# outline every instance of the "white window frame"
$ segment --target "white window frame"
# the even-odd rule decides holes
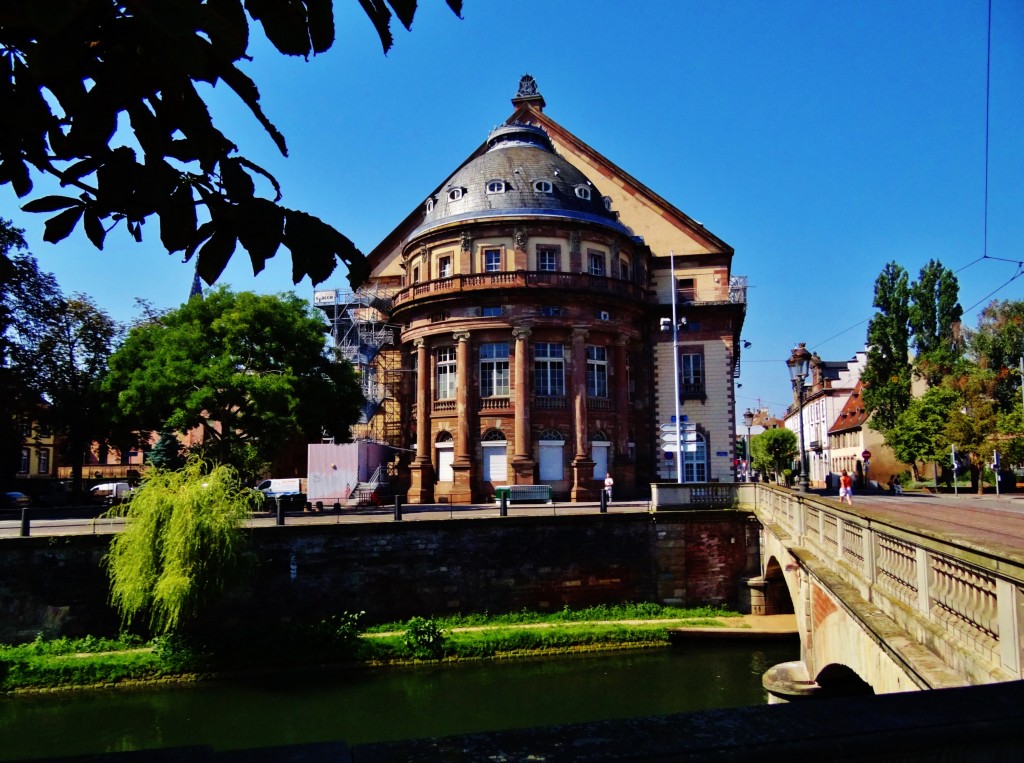
[[[554,247],[538,247],[536,255],[537,259],[537,270],[541,272],[558,272],[559,268],[559,250]]]
[[[586,370],[587,396],[594,398],[608,398],[608,353],[606,347],[593,345],[586,346],[587,365]]]
[[[533,180],[532,186],[534,191],[538,193],[549,194],[553,193],[553,185],[550,180],[542,179]]]
[[[598,250],[587,250],[587,272],[591,275],[601,277],[607,276],[606,261],[606,254]]]
[[[452,261],[453,259],[451,255],[446,255],[439,258],[438,263],[438,278],[450,278],[452,275]]]
[[[486,190],[486,194],[500,194],[505,192],[506,189],[504,180],[492,180],[487,183]]]
[[[446,347],[440,347],[436,349],[435,400],[450,400],[456,398],[456,384],[457,372],[456,349],[453,345]]]
[[[448,191],[447,197],[449,201],[457,201],[462,199],[464,195],[464,192],[462,188],[454,188]]]
[[[482,252],[482,260],[483,272],[487,273],[492,272],[501,272],[502,268],[502,250],[499,248],[485,248]]]
[[[565,352],[564,345],[556,343],[535,342],[534,348],[534,394],[541,397],[565,397]]]
[[[581,185],[582,186],[576,186],[575,191],[575,195],[580,198],[586,200],[591,200],[591,191],[589,187]]]
[[[509,345],[506,341],[497,343],[484,343],[480,345],[480,394],[482,398],[505,397],[510,396],[510,378]]]

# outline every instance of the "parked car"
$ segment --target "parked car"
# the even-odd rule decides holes
[[[94,502],[98,502],[107,505],[111,505],[119,503],[127,498],[132,489],[129,483],[125,482],[102,483],[95,486],[90,489],[90,494]]]
[[[0,493],[0,506],[7,508],[22,508],[30,506],[32,501],[30,497],[23,493],[15,491]]]

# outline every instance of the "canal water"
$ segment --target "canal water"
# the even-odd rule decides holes
[[[314,671],[194,684],[0,698],[0,761],[199,745],[228,750],[339,740],[354,744],[754,705],[767,702],[760,677],[773,664],[798,659],[799,645],[794,641],[691,642],[674,648],[604,652],[565,657],[470,662],[415,667]]]

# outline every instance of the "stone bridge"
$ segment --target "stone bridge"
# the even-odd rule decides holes
[[[795,614],[801,639],[801,662],[774,667],[765,677],[765,687],[783,700],[818,694],[884,693],[978,685],[1022,678],[1022,620],[1024,616],[1024,545],[1016,540],[1015,529],[1024,528],[1024,514],[984,511],[979,502],[957,508],[958,522],[941,524],[935,516],[939,509],[924,496],[915,504],[900,502],[866,501],[850,506],[813,494],[804,494],[761,483],[737,485],[737,507],[753,511],[761,524],[761,575],[749,581],[753,612]]]

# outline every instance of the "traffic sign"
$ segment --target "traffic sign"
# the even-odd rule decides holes
[[[696,432],[683,432],[681,435],[677,433],[663,433],[660,439],[664,442],[673,442],[680,441],[686,443],[694,443],[698,442],[698,438]]]
[[[864,450],[861,455],[862,459],[866,461],[870,459],[872,455],[870,451],[868,450]]]

